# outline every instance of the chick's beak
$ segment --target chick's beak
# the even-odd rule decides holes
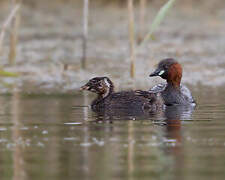
[[[81,87],[80,86],[80,90],[88,90],[89,88],[89,86],[87,84]]]

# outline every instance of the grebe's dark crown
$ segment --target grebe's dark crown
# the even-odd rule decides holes
[[[182,68],[180,64],[175,60],[171,58],[167,58],[160,61],[157,68],[154,72],[150,74],[150,77],[156,76],[160,76],[162,78],[168,80],[166,81],[176,86],[179,86],[181,81],[182,75]]]

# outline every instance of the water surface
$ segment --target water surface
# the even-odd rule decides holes
[[[87,106],[94,97],[90,94],[84,94],[76,93],[72,95],[66,94],[53,95],[25,94],[17,94],[0,96],[0,169],[1,179],[83,179],[178,179],[176,180],[185,179],[225,179],[225,106],[224,87],[216,90],[195,91],[193,96],[197,97],[198,105],[193,112],[189,109],[170,109],[165,112],[152,117],[138,118],[127,117],[118,119],[111,121],[106,121],[91,111]]]

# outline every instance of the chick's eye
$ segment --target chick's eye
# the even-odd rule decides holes
[[[101,83],[98,83],[98,87],[101,88],[103,87]]]
[[[91,80],[91,83],[96,84],[98,82],[95,80]]]

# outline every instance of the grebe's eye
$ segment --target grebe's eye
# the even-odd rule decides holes
[[[164,70],[168,70],[169,68],[168,64],[167,66],[166,64],[164,67]]]
[[[102,86],[102,83],[100,82],[96,82],[97,87],[98,86]]]
[[[90,81],[92,82],[91,83],[95,84],[99,82],[95,79],[94,79]]]

